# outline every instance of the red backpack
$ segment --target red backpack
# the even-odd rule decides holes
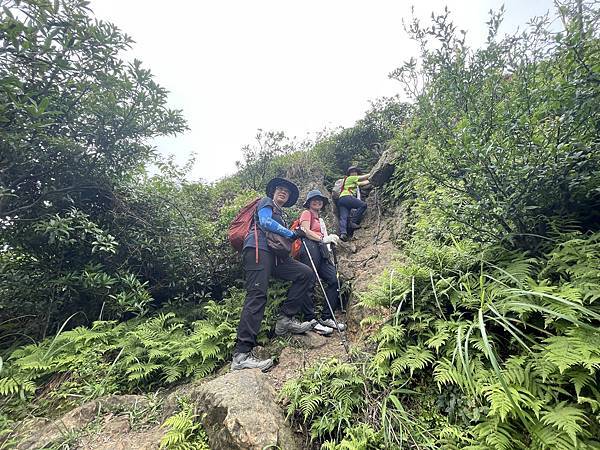
[[[231,223],[228,230],[228,234],[229,242],[236,251],[241,252],[243,248],[244,241],[249,232],[252,221],[256,211],[256,207],[261,198],[257,198],[242,208],[240,211]],[[257,232],[256,225],[255,223],[254,231],[256,236]],[[257,244],[255,248],[259,248]]]

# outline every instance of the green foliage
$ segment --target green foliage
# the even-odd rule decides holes
[[[370,108],[362,119],[358,120],[354,126],[336,132],[317,143],[311,152],[325,170],[326,178],[331,184],[344,173],[348,167],[354,164],[369,170],[377,161],[385,149],[388,142],[407,119],[410,109],[409,105],[400,101],[398,97],[382,98],[372,103]]]
[[[149,282],[150,292],[157,305],[168,302],[180,304],[199,301],[206,296],[219,300],[240,275],[239,258],[231,248],[227,239],[227,228],[234,215],[229,215],[232,208],[243,206],[236,199],[240,186],[236,182],[227,186],[190,183],[185,179],[190,170],[192,161],[182,168],[178,168],[170,160],[159,164],[160,172],[153,176],[121,187],[119,207],[111,211],[108,220],[110,229],[118,230],[121,249],[115,262],[126,266]]]
[[[3,414],[0,414],[0,449],[6,449],[11,448],[17,444],[16,440],[11,436],[13,431],[14,423]]]
[[[439,272],[440,261],[416,250],[412,260],[385,273],[378,284],[362,298],[362,305],[384,307],[388,312],[385,323],[373,337],[377,346],[369,367],[374,379],[383,384],[406,379],[411,387],[434,381],[439,388],[438,407],[449,413],[449,418],[465,427],[475,440],[495,448],[527,447],[529,441],[537,442],[537,448],[584,448],[595,445],[592,439],[600,428],[598,412],[600,392],[597,388],[600,364],[600,315],[596,292],[600,285],[597,278],[598,255],[592,257],[599,234],[585,235],[571,233],[547,248],[544,255],[536,258],[523,254],[490,247],[474,258],[471,245],[456,241],[456,251],[465,253],[459,260],[469,262],[459,269],[454,263]],[[470,412],[457,414],[456,406],[460,404]],[[454,387],[458,390],[449,398],[445,392]]]
[[[46,326],[41,328],[41,337],[45,336],[52,317],[59,311],[59,319],[64,320],[67,313],[71,314],[77,311],[86,310],[97,316],[102,313],[118,318],[128,312],[140,315],[145,314],[152,299],[147,290],[147,284],[126,270],[114,271],[109,264],[120,246],[113,236],[98,226],[87,214],[73,208],[62,214],[56,214],[37,221],[28,238],[36,243],[36,252],[22,249],[8,249],[0,252],[0,305],[6,317],[19,317],[36,312]],[[5,324],[9,331],[11,324]]]
[[[166,419],[162,426],[169,429],[160,441],[160,449],[175,450],[210,450],[207,437],[201,425],[198,421],[199,417],[196,413],[193,405],[184,399],[179,399],[180,411],[172,416]]]
[[[282,157],[295,151],[298,144],[288,138],[283,132],[265,131],[259,129],[255,138],[256,142],[255,146],[247,145],[242,148],[243,160],[235,162],[238,169],[237,177],[244,188],[256,191],[263,191],[268,181],[275,176],[283,176],[285,172],[285,168],[280,167],[278,163],[282,161]]]
[[[288,412],[311,431],[312,438],[323,444],[321,448],[418,448],[519,449],[596,448],[600,421],[600,391],[597,387],[600,367],[600,318],[596,295],[584,295],[598,290],[597,269],[600,259],[592,256],[599,233],[584,235],[571,232],[546,247],[544,254],[536,257],[496,247],[474,251],[474,245],[456,241],[454,252],[463,267],[452,261],[440,271],[443,260],[430,257],[441,249],[428,252],[437,243],[413,241],[414,258],[397,265],[382,275],[380,281],[362,296],[362,305],[387,311],[379,320],[381,325],[372,337],[373,354],[362,357],[353,365],[330,362],[313,367],[298,380],[287,383],[282,393],[289,399]],[[346,388],[349,398],[336,408],[347,413],[332,422],[332,404],[339,396],[331,387],[344,384],[350,372],[356,377],[353,385],[361,389]]]
[[[29,401],[34,400],[42,407],[52,406],[53,409],[71,406],[74,398],[77,402],[86,401],[107,394],[132,392],[138,390],[146,391],[192,377],[203,377],[212,372],[229,357],[235,341],[236,328],[241,310],[242,298],[240,293],[234,293],[231,297],[220,303],[209,301],[203,306],[203,318],[191,323],[179,318],[173,313],[162,313],[150,319],[137,319],[118,324],[114,322],[95,322],[91,328],[78,327],[72,330],[62,332],[52,339],[19,348],[10,355],[0,375],[0,401],[18,415],[22,414]],[[54,387],[49,395],[43,394],[49,385]]]
[[[310,433],[313,439],[333,437],[339,440],[344,429],[351,426],[351,418],[365,405],[361,394],[364,387],[364,381],[356,367],[342,363],[335,359],[320,363],[306,371],[300,379],[287,382],[281,391],[281,395],[289,400],[288,411],[288,417],[296,413],[309,425]]]
[[[1,154],[2,173],[0,196],[0,217],[11,219],[8,223],[15,232],[24,225],[23,219],[31,219],[60,210],[71,202],[84,203],[109,193],[114,182],[135,172],[153,153],[148,139],[156,136],[181,132],[186,128],[180,112],[166,108],[167,91],[155,83],[150,72],[138,61],[124,63],[118,55],[129,48],[133,40],[111,24],[93,19],[85,1],[67,0],[59,2],[25,2],[2,0],[3,13],[0,17],[0,37],[3,49],[0,90]]]
[[[325,180],[325,185],[333,187],[334,181],[342,175],[350,165],[356,164],[367,169],[375,164],[385,149],[387,143],[394,135],[397,130],[407,119],[410,109],[408,104],[402,102],[396,97],[379,99],[373,102],[364,117],[356,122],[352,127],[320,132],[314,139],[310,138],[300,141],[286,137],[283,132],[278,132],[258,130],[254,144],[242,147],[243,160],[237,162],[238,172],[233,178],[245,189],[262,192],[269,179],[276,176],[287,177],[293,180],[313,183],[315,188]]]
[[[384,443],[380,432],[376,432],[368,425],[362,423],[346,429],[344,437],[338,444],[332,441],[327,441],[321,446],[321,450],[370,450],[385,449]]]
[[[533,19],[529,29],[514,36],[498,38],[497,32],[502,19],[502,12],[490,15],[488,40],[483,48],[474,50],[467,47],[464,34],[451,22],[448,12],[432,16],[431,26],[422,26],[416,19],[409,23],[407,31],[421,49],[421,58],[411,60],[392,73],[392,77],[400,80],[414,103],[411,119],[396,137],[399,170],[386,192],[405,195],[407,183],[418,198],[423,199],[443,222],[490,243],[508,237],[521,247],[532,247],[537,239],[531,234],[546,234],[549,217],[559,216],[575,218],[592,225],[600,198],[598,188],[600,163],[597,136],[599,88],[595,74],[599,66],[598,13],[597,4],[583,1],[580,12],[575,2],[565,2],[558,12],[565,29],[559,33],[550,32],[549,17]]]
[[[136,60],[130,63],[121,60],[120,55],[131,47],[132,39],[113,25],[93,18],[87,2],[79,0],[28,2],[1,0],[0,43],[3,50],[0,71],[0,217],[2,223],[2,248],[0,252],[0,325],[2,329],[2,347],[10,346],[17,337],[43,338],[54,332],[66,318],[76,312],[82,312],[70,324],[88,324],[102,312],[104,317],[118,317],[125,313],[144,314],[152,299],[158,299],[145,283],[155,280],[127,260],[133,243],[127,231],[156,214],[154,210],[141,216],[130,207],[131,195],[123,195],[126,186],[143,184],[145,166],[154,160],[153,138],[167,134],[175,134],[187,129],[180,111],[167,108],[167,91],[156,83],[149,70]],[[146,252],[144,259],[149,266],[154,262]],[[137,242],[137,250],[144,252],[143,242]],[[114,214],[127,220],[113,221]]]

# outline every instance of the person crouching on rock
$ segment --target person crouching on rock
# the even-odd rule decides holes
[[[335,324],[331,310],[336,311],[340,306],[337,275],[335,266],[331,263],[329,251],[327,244],[339,245],[339,237],[334,234],[326,235],[326,231],[320,215],[321,211],[329,202],[328,198],[322,195],[319,190],[312,190],[307,195],[306,201],[303,205],[306,210],[301,214],[299,222],[307,237],[303,240],[306,246],[302,245],[297,259],[312,269],[314,264],[319,277],[324,281],[326,295],[330,305],[324,305],[320,320],[315,319],[315,306],[311,296],[303,308],[304,319],[310,321],[313,325],[313,330],[320,334],[327,335],[332,334],[335,328]],[[345,330],[345,324],[337,322],[340,332]],[[312,264],[307,252],[307,248],[310,253]]]
[[[360,199],[360,186],[369,186],[368,175],[362,175],[359,167],[350,166],[347,171],[342,190],[339,196],[337,203],[339,214],[339,223],[340,239],[344,241],[348,241],[348,227],[352,230],[360,228],[360,224],[363,216],[367,208],[367,204]],[[354,209],[356,209],[354,216],[350,217],[350,212]]]
[[[305,265],[289,256],[292,241],[305,235],[302,230],[293,231],[288,229],[282,216],[282,208],[294,206],[299,196],[298,186],[285,179],[274,178],[267,184],[265,197],[258,202],[255,215],[248,234],[244,242],[242,255],[245,274],[246,297],[237,331],[237,339],[233,354],[231,370],[258,368],[265,372],[274,364],[272,359],[259,359],[252,353],[264,314],[267,298],[267,291],[270,276],[293,282],[287,293],[287,298],[281,306],[275,329],[276,335],[295,334],[302,334],[313,328],[310,322],[301,323],[292,317],[299,313],[306,300],[309,290],[315,284],[315,277],[312,270]],[[253,225],[258,219],[258,226]]]

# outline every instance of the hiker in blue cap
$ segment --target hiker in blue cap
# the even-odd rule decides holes
[[[318,276],[322,279],[326,286],[325,290],[326,300],[330,305],[324,305],[320,320],[316,319],[314,303],[311,298],[303,307],[304,320],[311,321],[314,325],[314,331],[326,335],[332,334],[336,326],[332,313],[340,307],[339,285],[335,266],[331,262],[328,244],[339,245],[340,239],[336,234],[327,234],[324,222],[320,217],[321,210],[330,202],[319,190],[311,190],[307,195],[306,200],[302,206],[306,209],[301,215],[299,221],[301,226],[305,232],[306,236],[303,240],[305,245],[300,248],[298,259],[309,267],[313,264]],[[340,331],[345,331],[346,325],[338,321],[337,325]],[[310,252],[310,257],[306,252]]]
[[[288,229],[284,220],[282,208],[293,206],[297,201],[299,194],[297,186],[288,180],[281,178],[274,178],[267,184],[265,197],[258,201],[253,221],[243,245],[243,261],[246,277],[246,296],[237,331],[237,339],[233,354],[231,370],[258,368],[265,372],[274,364],[271,358],[261,360],[252,353],[264,314],[267,298],[268,283],[270,276],[292,282],[287,294],[287,298],[280,307],[280,313],[275,329],[276,335],[301,334],[312,329],[313,325],[309,322],[299,322],[294,317],[307,301],[307,297],[315,282],[315,276],[310,268],[289,256],[292,241],[306,235],[302,230],[293,231]]]

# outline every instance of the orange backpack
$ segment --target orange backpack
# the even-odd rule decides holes
[[[300,252],[300,250],[302,246],[302,241],[301,239],[297,239],[293,241],[290,254],[293,258],[297,259],[298,256]],[[300,227],[300,222],[299,218],[292,222],[292,223],[290,227],[291,230],[294,230]]]

